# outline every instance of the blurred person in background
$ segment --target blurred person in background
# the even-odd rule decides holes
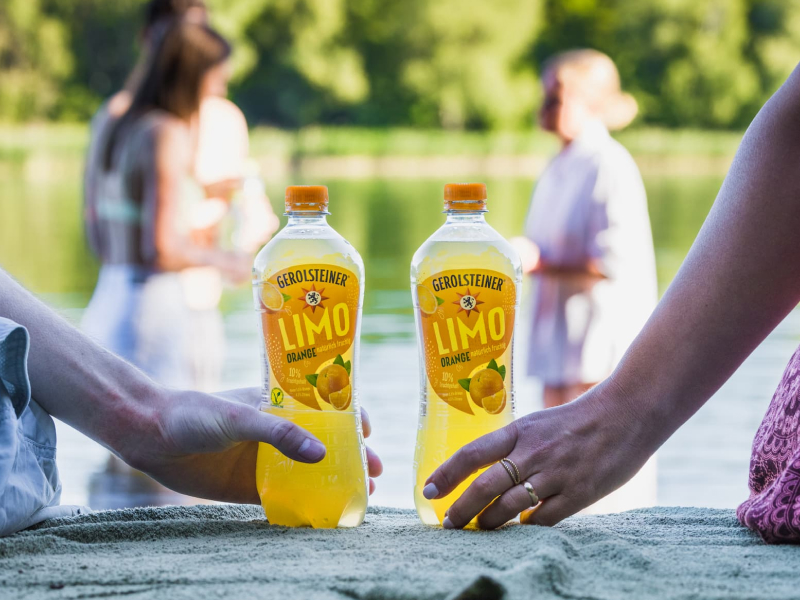
[[[545,408],[566,404],[609,375],[657,303],[657,285],[654,253],[645,190],[637,166],[628,151],[609,135],[609,129],[620,129],[630,123],[637,113],[636,100],[621,91],[619,75],[613,61],[602,53],[589,49],[566,52],[551,58],[543,68],[544,100],[538,117],[541,128],[558,136],[563,149],[547,166],[535,188],[523,238],[514,239],[523,259],[524,270],[532,275],[534,284],[528,372],[543,383]]]
[[[188,228],[190,241],[199,246],[213,249],[224,242],[221,230],[231,212],[231,201],[238,191],[239,206],[235,248],[252,254],[274,233],[279,223],[263,190],[256,166],[248,158],[249,147],[247,126],[243,113],[226,98],[229,69],[227,59],[211,67],[206,74],[199,112],[190,122],[192,147],[193,176],[203,189],[204,200],[195,202],[177,215],[183,227]],[[92,133],[85,174],[85,218],[87,237],[94,252],[104,261],[102,242],[104,226],[102,212],[104,205],[101,188],[102,152],[113,125],[129,108],[160,34],[176,19],[201,25],[207,23],[207,9],[201,0],[152,0],[145,7],[145,23],[140,37],[143,45],[142,57],[129,78],[126,87],[103,104],[92,121]],[[214,264],[181,268],[180,281],[186,305],[187,339],[183,349],[182,368],[169,374],[168,382],[180,372],[180,384],[207,391],[217,389],[220,385],[225,343],[223,324],[218,308],[223,288],[222,273]],[[138,364],[158,379],[159,374],[138,363],[130,333],[121,339],[95,318],[102,314],[94,309],[87,313],[83,328],[111,349]]]
[[[195,386],[197,354],[218,356],[222,341],[221,326],[202,340],[193,334],[197,312],[187,301],[186,286],[181,276],[187,269],[213,267],[234,284],[250,279],[251,255],[220,248],[190,229],[193,212],[207,197],[195,174],[196,126],[202,99],[216,93],[224,76],[231,46],[206,25],[175,18],[164,24],[152,44],[126,111],[119,117],[109,119],[97,137],[98,148],[90,149],[86,194],[89,236],[102,263],[98,284],[83,318],[83,329],[110,350],[135,364],[160,383],[174,388]],[[112,456],[105,472],[92,480],[91,501],[94,507],[113,508],[130,504],[182,503],[163,488],[133,472]],[[200,334],[212,329],[206,325]]]
[[[116,119],[123,115],[130,105],[131,101],[146,67],[149,55],[161,30],[165,27],[174,19],[182,19],[199,24],[207,24],[207,9],[203,0],[152,0],[145,5],[144,14],[144,21],[139,37],[142,50],[139,60],[128,77],[124,87],[102,104],[93,118],[91,127],[93,138],[100,133],[109,119]]]
[[[252,255],[278,230],[280,222],[269,204],[257,165],[249,156],[249,140],[247,123],[240,109],[226,97],[229,69],[226,61],[208,73],[208,94],[202,99],[197,124],[197,144],[193,163],[194,175],[205,191],[206,199],[194,207],[189,217],[194,242],[207,247],[228,246]],[[218,308],[223,290],[222,272],[214,264],[182,270],[181,280],[192,323],[189,360],[194,389],[212,392],[220,387],[225,345],[225,337],[222,317]]]
[[[523,269],[533,277],[533,306],[527,371],[544,385],[544,408],[560,406],[574,399],[610,375],[656,305],[657,283],[654,252],[645,190],[638,168],[628,151],[609,135],[609,131],[626,127],[638,113],[635,99],[622,92],[617,68],[609,57],[593,49],[579,49],[554,56],[544,66],[542,80],[545,97],[538,117],[541,128],[557,136],[563,149],[547,166],[535,188],[523,238],[514,239],[523,260]],[[604,500],[598,513],[655,504],[655,470],[653,463],[622,491]]]
[[[96,194],[94,183],[100,163],[99,156],[109,124],[123,115],[127,110],[145,69],[148,58],[160,30],[174,19],[178,18],[206,25],[207,15],[205,4],[200,0],[152,0],[145,6],[144,23],[139,36],[142,50],[139,60],[126,81],[124,88],[116,93],[101,105],[92,119],[90,127],[90,141],[84,175],[84,204],[87,238],[92,249],[99,254],[97,233],[94,227],[97,221]]]
[[[582,509],[629,480],[653,453],[709,400],[800,301],[800,203],[798,197],[800,178],[796,165],[800,149],[800,65],[751,121],[711,210],[671,285],[612,375],[572,403],[549,410],[535,412],[478,439],[456,452],[426,480],[425,498],[445,498],[475,471],[490,465],[450,507],[444,528],[465,527],[477,514],[479,526],[494,529],[520,513],[522,524],[552,525]],[[800,543],[800,347],[792,355],[753,440],[748,484],[750,495],[737,509],[738,520],[768,543]],[[520,479],[532,485],[541,502],[531,509],[531,497],[523,485],[512,485],[503,464],[491,464],[508,456],[519,467]]]
[[[190,317],[179,273],[191,267],[215,266],[232,282],[242,283],[249,278],[250,256],[194,242],[189,225],[192,207],[203,201],[205,195],[194,175],[194,146],[192,123],[197,119],[201,99],[217,88],[220,69],[230,54],[230,45],[217,33],[205,26],[175,19],[165,30],[151,51],[129,106],[119,118],[110,120],[95,158],[99,164],[93,165],[94,177],[87,184],[96,218],[92,224],[94,245],[103,264],[95,291],[84,316],[84,329],[109,349],[130,360],[160,382],[177,387],[189,387],[193,384],[187,356],[190,346]]]

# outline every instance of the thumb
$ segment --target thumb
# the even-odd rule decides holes
[[[247,406],[241,406],[240,410],[234,411],[231,416],[229,436],[235,441],[256,441],[270,444],[287,457],[301,462],[316,463],[323,459],[326,454],[326,448],[319,440],[307,431],[289,421]]]

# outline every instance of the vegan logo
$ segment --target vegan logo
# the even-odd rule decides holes
[[[283,408],[283,400],[284,398],[283,391],[279,388],[276,387],[271,390],[270,398],[270,402],[271,406]]]

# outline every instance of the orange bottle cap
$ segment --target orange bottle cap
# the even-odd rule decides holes
[[[486,185],[482,183],[453,183],[445,185],[444,191],[444,210],[473,211],[487,211],[486,206],[487,192]]]
[[[287,213],[292,212],[320,212],[327,213],[328,201],[328,190],[326,186],[318,185],[300,185],[296,186],[287,186],[285,194],[285,209]]]

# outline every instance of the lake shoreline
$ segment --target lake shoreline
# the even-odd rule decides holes
[[[254,158],[266,179],[286,181],[328,180],[399,179],[518,178],[537,179],[551,157],[539,155],[433,156],[375,156],[361,155],[339,156],[317,156],[293,158],[257,154]],[[734,156],[685,156],[633,155],[643,176],[658,177],[693,176],[725,176]],[[83,171],[83,156],[59,156],[42,152],[30,154],[20,161],[0,161],[0,179],[21,172],[25,181],[39,183],[75,178]]]
[[[554,138],[537,131],[477,131],[399,128],[309,127],[293,131],[258,125],[251,129],[250,153],[260,165],[265,177],[289,179],[322,178],[326,179],[481,177],[537,177],[547,162],[558,150],[558,144]],[[614,135],[633,155],[644,175],[720,175],[726,172],[741,140],[742,132],[655,128],[639,126]],[[87,123],[44,123],[20,125],[0,125],[0,174],[22,171],[30,181],[80,175],[90,130]]]

